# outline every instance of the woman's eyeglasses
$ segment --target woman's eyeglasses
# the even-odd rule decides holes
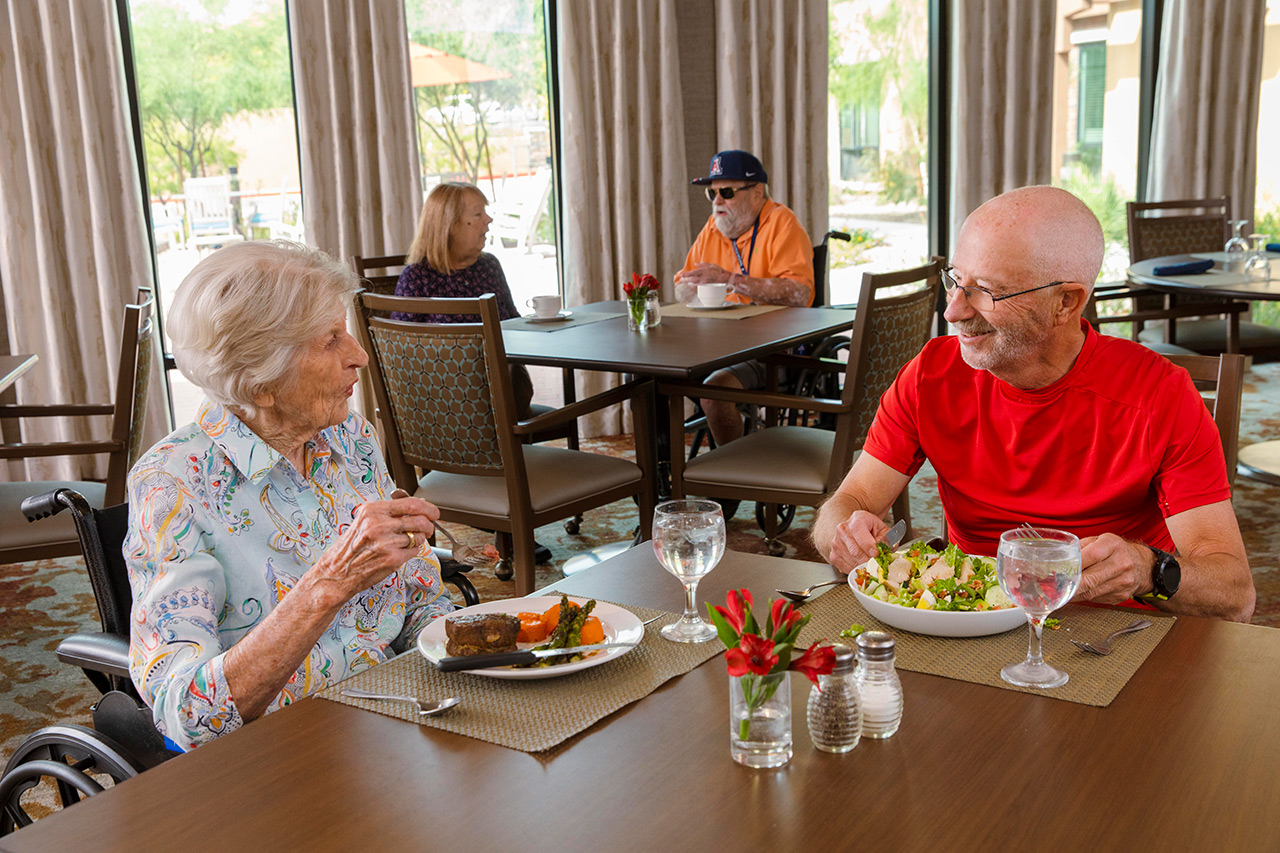
[[[732,200],[736,193],[744,191],[753,188],[757,184],[748,184],[737,188],[731,187],[727,187],[718,189],[711,187],[705,187],[705,194],[708,201],[714,202],[718,193],[723,200],[727,201]]]

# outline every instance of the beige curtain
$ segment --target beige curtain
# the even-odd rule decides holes
[[[405,253],[412,239],[422,200],[403,0],[291,0],[289,8],[306,230],[310,243],[344,262],[351,257]],[[358,409],[371,418],[374,408],[372,389],[363,381],[356,397]]]
[[[142,206],[142,195],[129,122],[115,4],[107,1],[36,3],[25,0],[0,0],[0,153],[0,309],[12,352],[38,353],[40,363],[14,386],[22,403],[111,402],[114,391],[124,305],[135,300],[137,286],[150,286],[154,280]],[[0,465],[0,479],[84,479],[105,477],[105,459],[82,457]],[[28,440],[75,441],[104,436],[107,424],[43,418],[24,427]],[[167,413],[161,381],[153,381],[142,444],[147,447],[166,432]]]
[[[952,130],[952,244],[966,216],[985,201],[1005,191],[1028,185],[1049,183],[1052,179],[1051,152],[1053,108],[1052,85],[1056,2],[1016,0],[966,0],[954,3]]]
[[[1263,0],[1220,0],[1214,3],[1186,0],[1165,0],[1163,28],[1149,162],[1148,201],[1232,196],[1234,218],[1253,219],[1257,153],[1256,145],[1262,65],[1265,6]]]
[[[815,243],[827,231],[829,206],[827,145],[828,3],[815,0],[716,0],[715,37],[717,64],[717,129],[719,149],[740,148],[754,153],[769,172],[771,197],[793,209]]]
[[[666,299],[673,298],[671,277],[682,265],[690,244],[689,194],[682,110],[670,106],[682,103],[676,20],[676,0],[579,0],[558,5],[561,96],[562,184],[566,210],[562,251],[566,304],[621,298],[621,282],[633,272],[649,272],[662,279]],[[585,435],[614,434],[624,431],[624,413],[616,409],[595,415],[582,425]],[[587,372],[579,378],[580,394],[594,394],[617,382],[616,377]]]

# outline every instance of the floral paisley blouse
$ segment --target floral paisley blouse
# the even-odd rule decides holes
[[[151,705],[158,730],[185,750],[234,730],[243,724],[224,677],[224,653],[257,626],[351,523],[358,504],[385,499],[394,488],[370,423],[354,412],[342,424],[322,430],[305,449],[307,476],[303,476],[231,411],[205,399],[196,422],[177,429],[149,451],[131,470],[128,485],[130,528],[124,547],[132,593],[130,671],[141,696]],[[439,563],[424,542],[422,555],[348,601],[267,709],[268,714],[405,650],[429,621],[454,607],[442,590]]]

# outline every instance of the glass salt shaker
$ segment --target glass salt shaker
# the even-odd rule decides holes
[[[834,644],[835,660],[832,673],[818,676],[818,685],[810,690],[807,707],[807,720],[809,733],[814,746],[820,750],[833,753],[846,753],[856,747],[860,739],[863,722],[858,686],[854,673],[855,649],[847,645]]]
[[[865,631],[857,637],[857,653],[859,664],[855,674],[862,706],[862,737],[876,739],[888,738],[898,730],[903,712],[903,693],[900,680],[894,666],[895,654],[895,642],[892,636],[882,631]]]
[[[651,329],[659,325],[661,321],[659,296],[656,292],[650,291],[647,296],[646,301],[647,327]]]

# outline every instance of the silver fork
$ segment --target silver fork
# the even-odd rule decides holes
[[[437,521],[432,524],[436,530],[443,533],[452,545],[451,553],[454,560],[474,566],[484,566],[490,564],[494,561],[477,552],[473,547],[462,545],[451,532]],[[402,489],[395,489],[389,496],[393,499],[409,497],[409,493]]]
[[[1072,644],[1084,651],[1101,656],[1109,655],[1112,651],[1112,643],[1118,636],[1128,633],[1144,630],[1153,624],[1147,619],[1140,619],[1128,626],[1115,631],[1099,641],[1092,643],[1071,639]]]

